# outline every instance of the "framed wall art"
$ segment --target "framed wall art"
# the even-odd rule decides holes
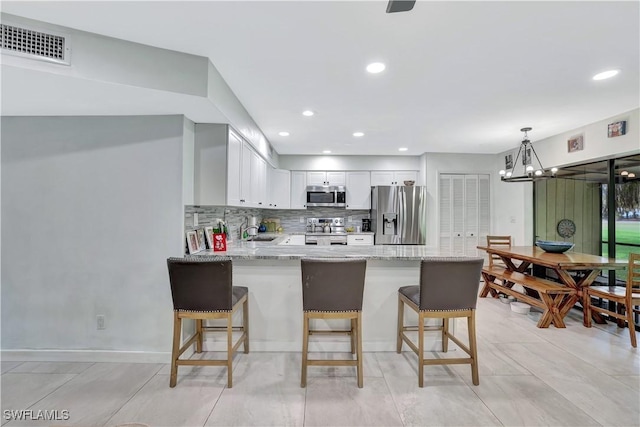
[[[569,153],[583,150],[584,146],[584,138],[583,134],[581,134],[572,137],[568,139],[568,151]]]
[[[190,231],[186,232],[186,236],[188,252],[189,254],[193,254],[198,252],[200,251],[197,233],[194,229],[194,231]]]
[[[204,250],[206,249],[206,245],[205,230],[203,229],[199,229],[195,231],[197,232],[198,244],[199,250]]]
[[[625,135],[626,133],[626,121],[617,121],[619,122],[615,122],[608,125],[608,137],[610,138]]]
[[[505,169],[512,169],[513,167],[513,155],[511,154],[509,154],[505,156]]]
[[[209,249],[213,249],[214,245],[213,244],[213,230],[214,230],[213,226],[208,226],[204,228],[207,246]]]

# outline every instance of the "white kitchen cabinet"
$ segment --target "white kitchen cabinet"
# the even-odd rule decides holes
[[[290,235],[282,242],[277,245],[305,245],[305,236],[303,235]]]
[[[227,174],[229,169],[227,164],[229,155],[236,163],[231,168],[236,175],[239,170],[239,155],[240,145],[233,145],[231,149],[236,151],[229,152],[230,129],[227,125],[219,124],[195,124],[194,147],[194,190],[193,205],[227,205],[227,193],[231,190],[232,197],[239,198],[239,187],[227,188],[228,178]],[[234,180],[238,180],[237,174]]]
[[[291,209],[306,209],[306,197],[307,175],[307,171],[291,171],[291,188],[290,205]]]
[[[345,172],[329,171],[308,171],[306,179],[308,186],[322,186],[326,185],[339,186],[344,186],[346,181]]]
[[[267,183],[267,168],[266,161],[258,154],[255,151],[251,150],[251,166],[250,175],[251,189],[250,187],[251,200],[250,205],[254,207],[266,208],[268,206]]]
[[[248,207],[267,207],[269,200],[269,195],[267,191],[267,162],[237,133],[227,125],[219,124],[195,124],[194,159],[194,205],[208,205]]]
[[[371,186],[386,186],[397,185],[401,186],[404,185],[404,181],[412,180],[417,182],[418,171],[371,171]]]
[[[240,206],[241,192],[242,147],[242,139],[234,133],[230,131],[229,133],[227,155],[227,193],[226,197],[227,205],[236,206]]]
[[[357,172],[346,172],[346,209],[363,209],[367,210],[371,209],[371,179],[369,171],[359,171]]]
[[[347,234],[347,244],[352,246],[359,245],[363,246],[366,245],[373,245],[374,243],[373,235],[369,234]]]
[[[245,206],[249,207],[253,206],[254,201],[252,197],[253,195],[251,188],[252,182],[251,178],[252,156],[252,151],[247,142],[243,142],[242,158],[240,174],[240,206]]]
[[[291,185],[291,176],[290,171],[278,169],[269,168],[268,181],[268,191],[270,195],[270,198],[268,207],[275,209],[289,209],[291,202],[290,193]]]

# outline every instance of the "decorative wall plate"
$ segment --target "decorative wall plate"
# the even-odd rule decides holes
[[[557,231],[560,236],[564,238],[570,238],[575,234],[576,230],[576,225],[572,220],[568,219],[563,219],[558,222],[557,227]]]

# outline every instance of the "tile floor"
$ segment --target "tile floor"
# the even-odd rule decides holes
[[[239,354],[235,361],[233,389],[226,389],[226,374],[223,367],[180,367],[177,388],[169,389],[169,364],[25,362],[2,362],[2,426],[48,425],[52,423],[6,421],[4,409],[69,410],[70,419],[52,425],[113,426],[141,423],[153,426],[266,426],[274,425],[317,426],[446,426],[523,425],[584,426],[597,425],[640,426],[640,352],[630,346],[628,331],[609,324],[587,329],[581,325],[581,312],[569,313],[566,329],[539,329],[535,327],[539,313],[520,315],[511,313],[508,306],[492,299],[480,299],[477,315],[480,373],[480,386],[472,386],[469,365],[434,366],[425,368],[425,388],[418,388],[416,358],[413,353],[365,353],[364,389],[357,389],[354,367],[310,367],[307,389],[299,387],[300,353],[263,353]],[[461,352],[452,344],[449,354],[433,353],[433,357],[456,357]],[[464,321],[457,325],[464,337]],[[210,352],[195,357],[213,357]]]

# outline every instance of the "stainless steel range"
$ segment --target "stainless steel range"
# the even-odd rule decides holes
[[[347,245],[347,234],[345,231],[344,222],[344,218],[307,218],[307,222],[305,238],[305,244],[326,245],[332,245],[336,244]]]

